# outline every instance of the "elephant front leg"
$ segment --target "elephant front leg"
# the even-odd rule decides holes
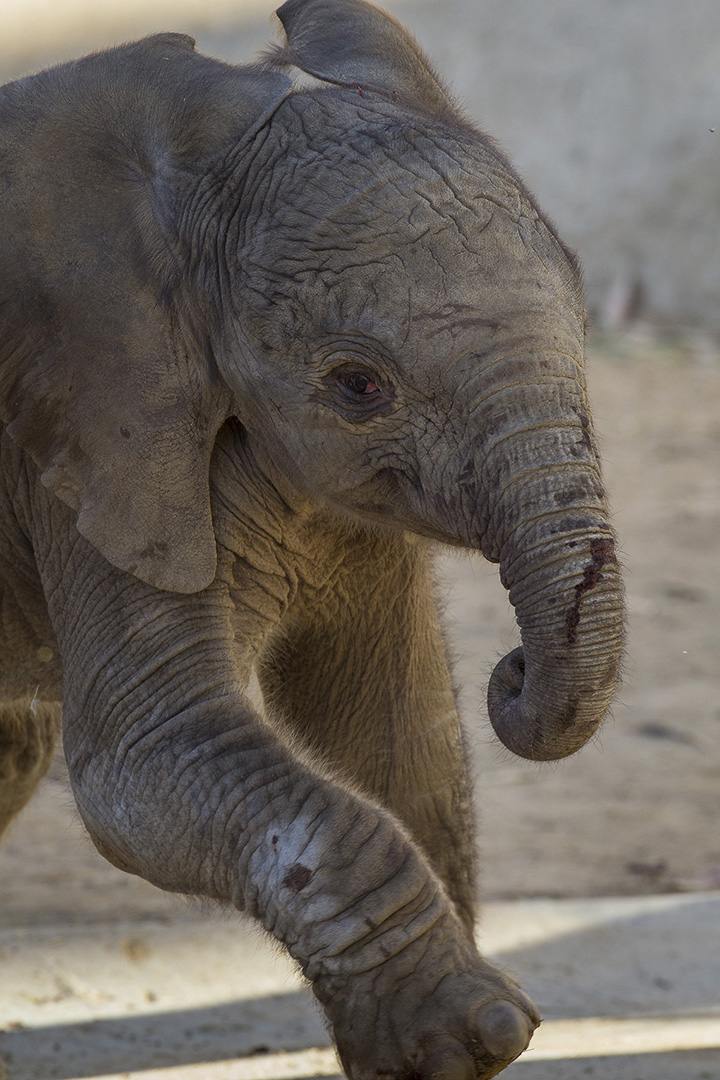
[[[72,572],[58,574],[47,594],[65,664],[64,726],[66,754],[79,810],[98,848],[115,864],[164,888],[228,901],[256,918],[285,945],[307,975],[330,1021],[343,1064],[353,1080],[374,1080],[379,1076],[481,1080],[494,1075],[523,1050],[538,1019],[532,1007],[512,981],[478,955],[444,887],[419,848],[391,814],[303,764],[278,739],[246,701],[231,628],[229,596],[220,584],[191,597],[159,592],[111,568],[78,537],[73,546]]]
[[[262,869],[263,885],[254,880],[255,896],[267,904],[262,915],[265,926],[287,943],[290,952],[300,963],[330,1021],[343,1068],[353,1080],[432,1080],[485,1080],[501,1071],[524,1050],[540,1018],[529,1000],[509,977],[478,954],[445,890],[419,850],[388,814],[333,785],[326,786],[313,778],[300,813],[286,823],[275,818],[254,857],[255,868]]]
[[[324,532],[318,527],[312,535],[315,547],[328,546],[327,564],[335,569],[322,587],[299,589],[286,621],[265,650],[258,670],[263,691],[272,708],[334,771],[392,812],[409,830],[443,882],[471,936],[475,917],[475,847],[468,762],[433,592],[428,545],[399,536],[345,530],[329,521]]]

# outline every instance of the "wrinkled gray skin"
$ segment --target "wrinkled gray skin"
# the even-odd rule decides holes
[[[474,909],[470,799],[462,740],[431,582],[433,540],[478,551],[497,563],[517,613],[523,645],[498,665],[489,687],[490,718],[504,745],[527,758],[550,759],[573,753],[597,730],[614,688],[621,647],[620,586],[583,377],[583,304],[576,266],[508,164],[459,114],[412,39],[392,20],[358,0],[290,0],[279,12],[289,41],[257,67],[231,67],[198,55],[187,37],[165,34],[10,84],[0,91],[2,220],[0,338],[0,588],[1,592],[0,829],[22,807],[49,762],[61,697],[65,747],[78,808],[97,847],[111,862],[164,888],[228,901],[261,921],[301,964],[331,1023],[343,1065],[353,1080],[492,1077],[521,1052],[539,1018],[512,980],[479,956],[471,938]],[[255,669],[272,723],[257,714],[246,694]],[[284,70],[303,69],[323,82],[294,89]]]

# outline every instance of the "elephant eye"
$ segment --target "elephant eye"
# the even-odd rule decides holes
[[[350,372],[342,376],[340,380],[344,386],[354,394],[365,396],[371,395],[379,391],[379,386],[371,377],[359,372]]]
[[[380,414],[386,414],[392,410],[394,403],[394,391],[392,385],[386,380],[375,375],[371,368],[361,369],[351,357],[350,362],[346,362],[327,372],[322,379],[322,389],[317,394],[316,399],[328,406],[351,422],[362,422]]]

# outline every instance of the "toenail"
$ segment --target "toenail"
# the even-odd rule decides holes
[[[509,1002],[497,1001],[481,1010],[477,1016],[476,1023],[481,1040],[489,1053],[501,1060],[511,1060],[518,1056],[528,1045],[533,1031],[533,1026],[528,1016]]]

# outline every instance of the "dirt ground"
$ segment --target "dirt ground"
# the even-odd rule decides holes
[[[484,899],[603,896],[712,889],[720,887],[720,577],[720,356],[706,343],[687,334],[669,342],[639,329],[623,337],[591,339],[589,350],[590,391],[626,569],[628,633],[624,686],[600,736],[580,754],[556,765],[540,766],[513,759],[495,742],[484,711],[484,687],[496,658],[518,642],[512,614],[494,568],[470,558],[444,560],[449,617],[475,765]],[[181,902],[109,866],[92,849],[74,815],[61,760],[14,827],[0,852],[0,927],[144,917],[175,910]]]

